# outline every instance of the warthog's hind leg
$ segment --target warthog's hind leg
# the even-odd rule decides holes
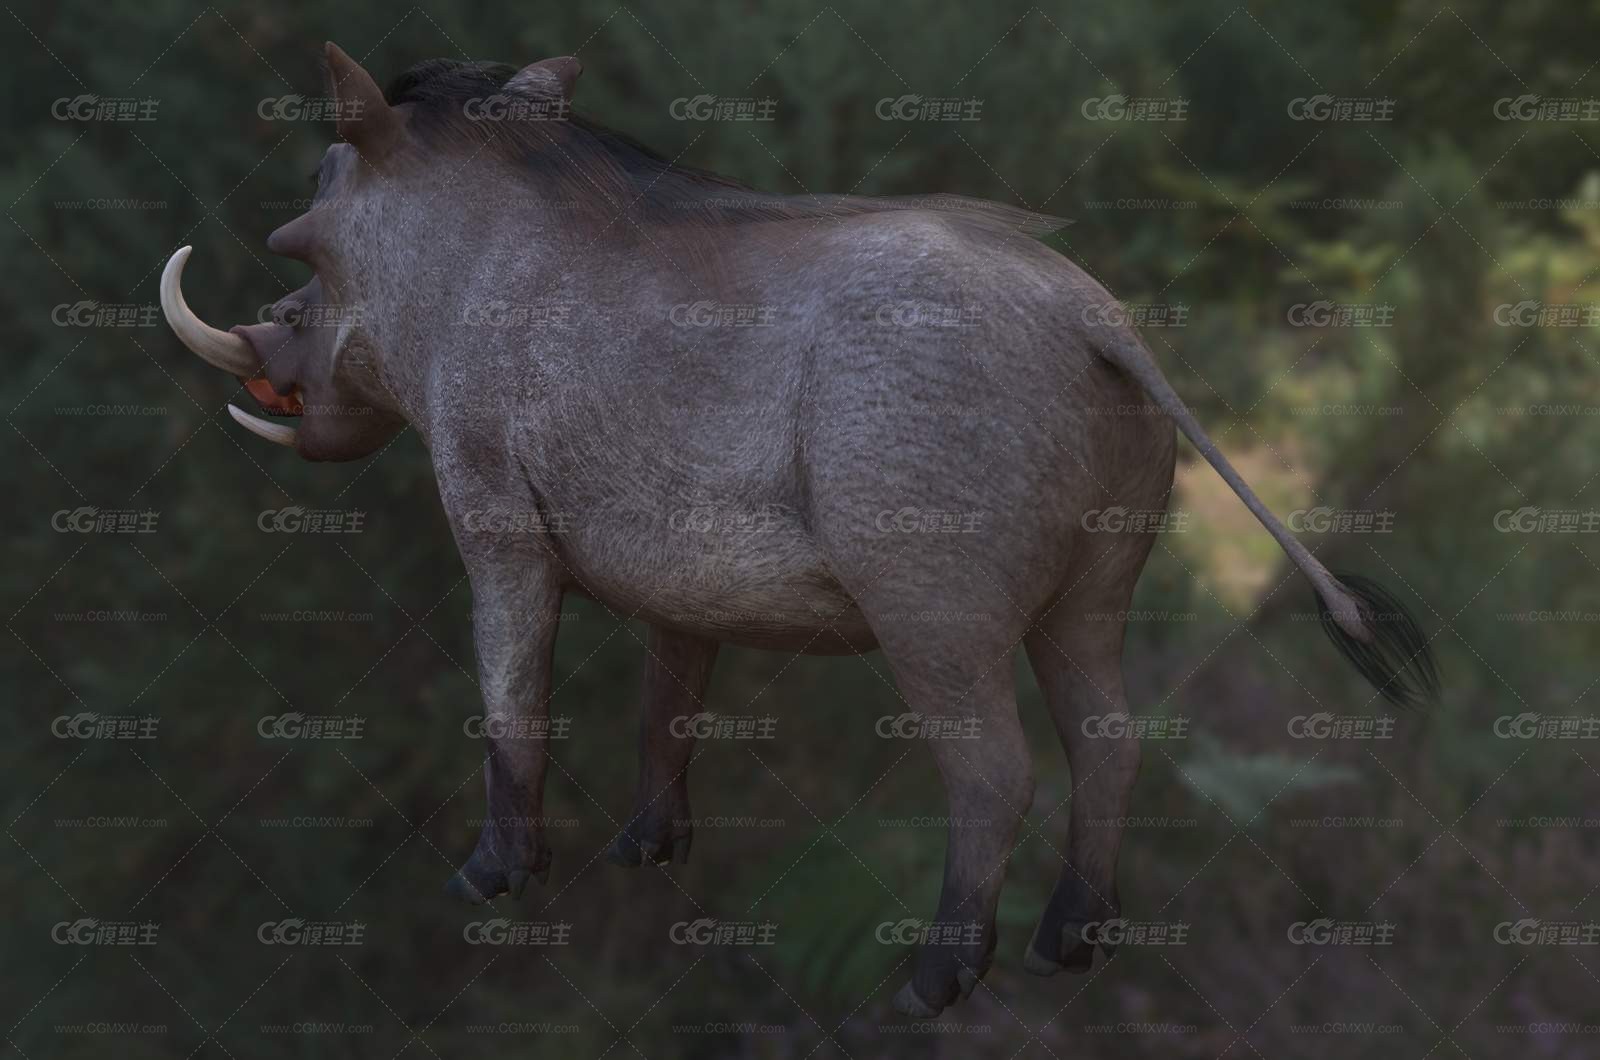
[[[1020,825],[1032,802],[1034,786],[1029,753],[1017,716],[1009,645],[992,630],[980,638],[968,636],[970,629],[949,629],[954,639],[886,636],[885,649],[907,704],[926,719],[959,719],[954,726],[939,725],[939,735],[928,740],[949,799],[946,864],[937,912],[924,943],[917,949],[913,975],[894,998],[895,1006],[903,1015],[931,1019],[955,1000],[969,995],[991,964],[996,941],[995,915],[1005,871]]]
[[[1113,947],[1097,936],[1100,925],[1121,915],[1116,876],[1122,831],[1141,757],[1139,740],[1127,732],[1121,659],[1128,592],[1119,589],[1100,606],[1078,594],[1061,604],[1025,638],[1026,650],[1067,753],[1071,771],[1067,857],[1025,955],[1025,967],[1036,974],[1051,975],[1061,970],[1080,972],[1090,968],[1096,943],[1109,955]]]

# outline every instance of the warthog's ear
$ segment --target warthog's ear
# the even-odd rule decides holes
[[[532,98],[565,104],[571,102],[577,80],[582,71],[581,62],[575,57],[567,56],[547,59],[526,66],[506,82],[505,89]]]
[[[331,92],[336,101],[336,128],[339,136],[353,145],[366,161],[375,163],[389,153],[403,133],[403,119],[387,102],[372,76],[334,43],[326,42],[325,53]]]

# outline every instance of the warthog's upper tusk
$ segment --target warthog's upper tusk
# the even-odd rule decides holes
[[[297,429],[284,424],[273,423],[250,414],[229,403],[228,410],[235,421],[253,433],[273,443],[291,447],[296,445]]]
[[[181,290],[182,273],[192,248],[186,245],[176,251],[165,266],[160,283],[160,299],[164,315],[170,327],[187,348],[213,366],[240,377],[252,375],[259,366],[258,358],[247,340],[241,336],[212,328],[197,317],[187,305]]]

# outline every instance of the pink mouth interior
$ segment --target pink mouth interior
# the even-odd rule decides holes
[[[298,386],[287,396],[277,394],[270,383],[266,379],[258,377],[250,380],[245,384],[246,388],[265,411],[274,416],[298,416],[303,414],[303,404]]]

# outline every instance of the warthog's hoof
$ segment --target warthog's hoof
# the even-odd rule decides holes
[[[653,840],[637,840],[626,834],[620,834],[606,851],[606,858],[613,863],[626,867],[638,867],[646,861],[657,864],[670,863],[687,864],[691,841],[688,835],[680,836],[666,844]]]
[[[907,981],[894,997],[893,1006],[898,1013],[913,1019],[930,1019],[938,1017],[942,1011],[942,1007],[929,1004],[918,995],[911,981]]]
[[[637,812],[625,825],[606,852],[607,861],[626,867],[637,867],[647,862],[661,864],[672,862],[686,865],[693,835],[686,825],[686,808],[674,813],[665,797]],[[674,835],[674,818],[679,826]]]
[[[969,998],[987,971],[992,955],[992,951],[980,967],[961,964],[953,970],[953,978],[939,994],[948,999],[942,1004],[931,1002],[917,990],[914,979],[906,982],[894,998],[893,1006],[900,1014],[916,1019],[929,1019],[937,1017],[947,1007],[957,1001]],[[941,975],[951,974],[947,964]]]
[[[607,850],[605,858],[615,864],[627,867],[637,867],[648,861],[657,864],[672,862],[686,865],[692,838],[688,835],[680,836],[666,844],[650,839],[639,840],[627,834],[619,834]]]
[[[1081,934],[1084,924],[1065,925],[1055,937],[1044,933],[1045,924],[1041,922],[1028,946],[1024,955],[1024,967],[1030,973],[1041,976],[1052,976],[1063,970],[1074,973],[1082,973],[1089,970],[1093,962],[1094,944],[1083,939]]]
[[[530,879],[535,879],[542,885],[549,881],[551,853],[547,850],[532,857],[530,866],[509,869],[485,859],[477,852],[445,884],[445,894],[451,898],[473,905],[479,905],[503,894],[509,894],[513,900],[521,897]]]
[[[1092,966],[1097,944],[1109,959],[1116,948],[1099,937],[1098,929],[1101,924],[1118,916],[1120,907],[1113,888],[1110,902],[1096,893],[1080,880],[1066,880],[1059,883],[1038,924],[1024,956],[1024,967],[1032,974],[1049,976],[1063,970],[1075,973],[1087,972]]]

